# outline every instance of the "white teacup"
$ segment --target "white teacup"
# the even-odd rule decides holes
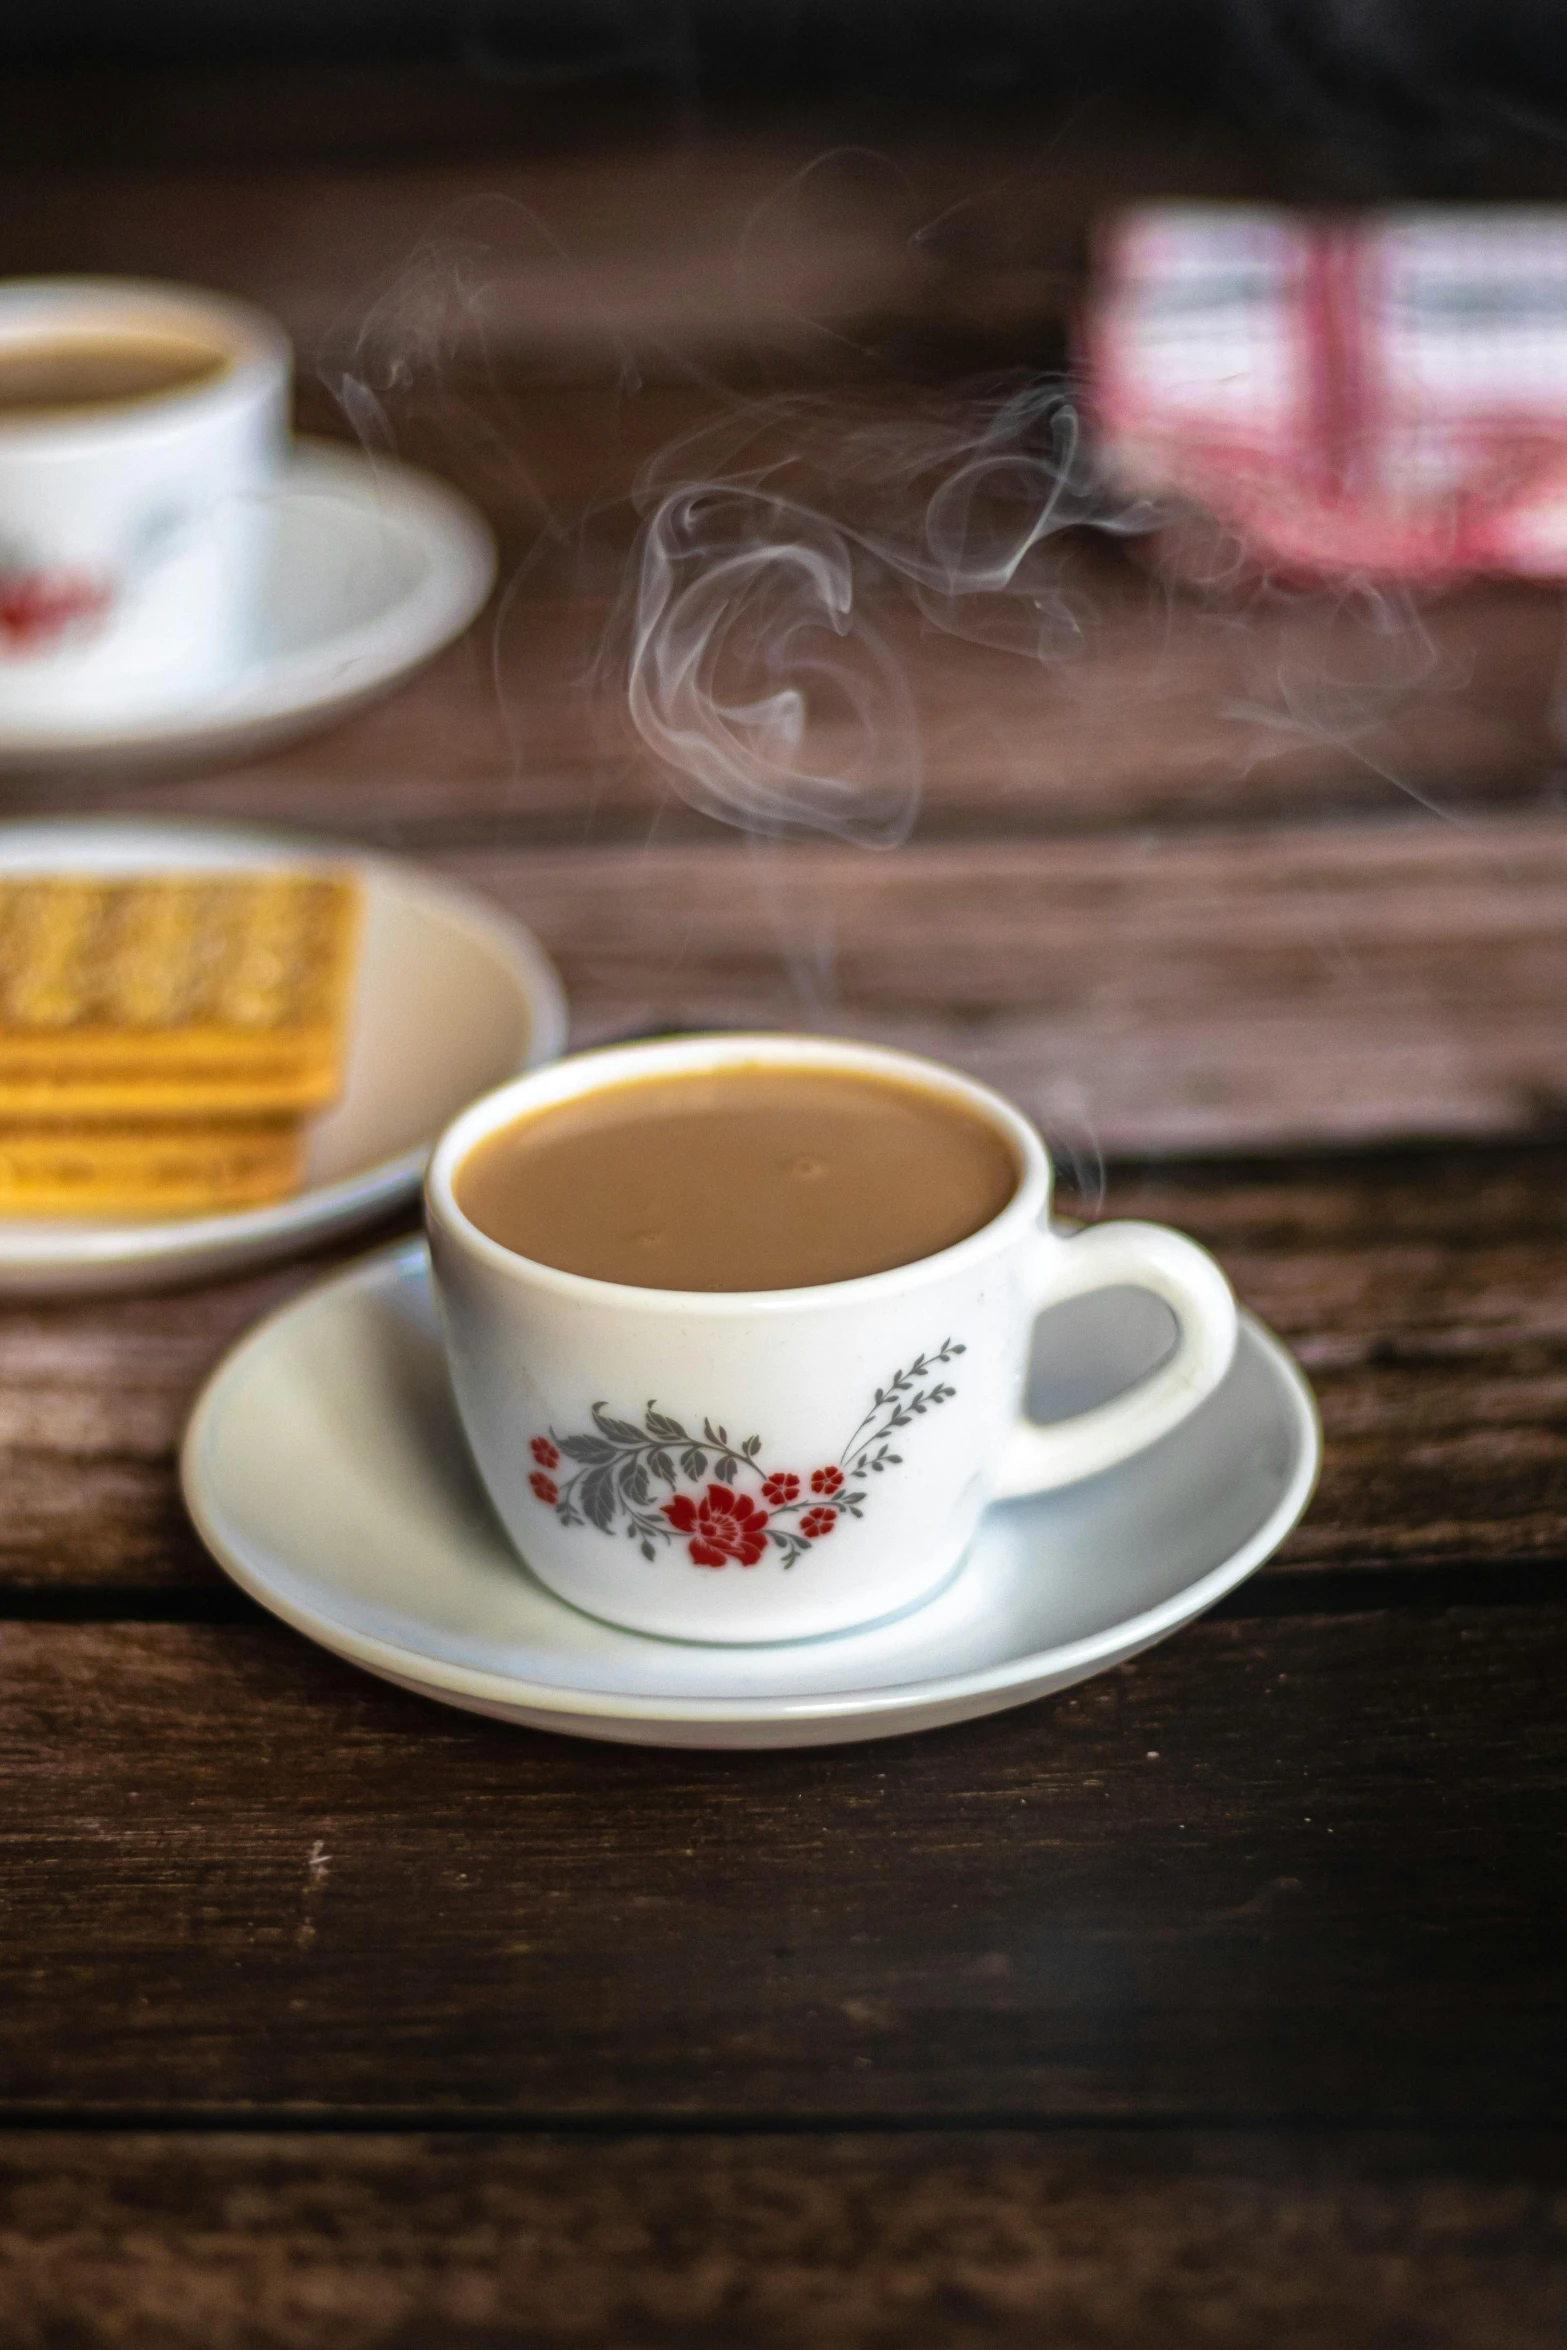
[[[514,1546],[544,1584],[589,1613],[644,1632],[702,1642],[769,1642],[829,1634],[895,1614],[930,1595],[956,1568],[989,1501],[1045,1490],[1112,1467],[1178,1425],[1224,1377],[1236,1340],[1236,1307],[1222,1271],[1196,1244],[1158,1225],[1111,1222],[1065,1238],[1048,1229],[1052,1165],[1037,1132],[1001,1097],[948,1069],[898,1052],[811,1037],[727,1035],[604,1049],[559,1062],[511,1082],[461,1113],[435,1149],[425,1195],[434,1273],[458,1409],[483,1481]],[[1003,1211],[967,1239],[913,1264],[816,1287],[739,1293],[632,1288],[557,1270],[518,1255],[480,1231],[457,1204],[453,1180],[476,1145],[523,1115],[634,1079],[761,1064],[861,1073],[945,1095],[999,1128],[1018,1161],[1018,1185]],[[1148,1289],[1168,1304],[1178,1324],[1172,1355],[1135,1387],[1066,1421],[1040,1426],[1023,1417],[1024,1388],[1037,1318],[1065,1299],[1120,1285]]]
[[[265,548],[268,495],[285,457],[290,369],[288,339],[266,315],[217,295],[134,280],[15,280],[0,286],[0,724],[19,727],[139,718],[176,708],[223,687],[246,656]],[[152,388],[20,403],[19,386],[61,368],[91,387],[94,366],[135,379],[138,353]]]

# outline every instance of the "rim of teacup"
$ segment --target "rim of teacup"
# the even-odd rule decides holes
[[[1012,1243],[1024,1228],[1040,1228],[1049,1210],[1053,1164],[1039,1132],[1004,1096],[944,1064],[888,1047],[810,1034],[724,1032],[613,1044],[568,1055],[512,1079],[465,1107],[444,1131],[431,1156],[425,1183],[426,1225],[518,1285],[635,1312],[731,1318],[871,1299],[948,1278]],[[900,1080],[963,1102],[1001,1130],[1018,1156],[1018,1187],[996,1216],[959,1242],[910,1263],[847,1279],[785,1289],[694,1291],[616,1283],[542,1264],[498,1243],[472,1222],[456,1201],[453,1179],[460,1164],[479,1142],[526,1111],[570,1100],[605,1083],[611,1070],[652,1076],[762,1060],[776,1064],[855,1069]]]
[[[293,348],[283,327],[262,309],[227,294],[156,280],[101,275],[0,279],[0,350],[50,327],[133,329],[151,334],[161,328],[171,335],[204,342],[226,355],[219,372],[171,389],[47,412],[0,416],[0,447],[8,451],[60,443],[78,449],[99,441],[182,426],[191,412],[246,404],[289,378]]]

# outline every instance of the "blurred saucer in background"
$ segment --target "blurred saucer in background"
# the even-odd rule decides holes
[[[496,557],[488,524],[450,485],[380,455],[373,458],[333,443],[302,441],[271,499],[274,527],[250,657],[236,679],[178,709],[120,723],[74,721],[67,712],[47,724],[0,725],[0,774],[89,773],[98,765],[119,769],[171,759],[233,760],[336,722],[358,705],[389,690],[461,632],[481,609],[493,583]]]

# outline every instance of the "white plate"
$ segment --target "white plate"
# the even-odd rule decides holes
[[[74,723],[67,713],[51,725],[0,726],[0,773],[88,772],[98,764],[120,768],[156,761],[234,758],[330,723],[387,689],[463,630],[483,604],[494,580],[496,548],[486,523],[455,489],[385,457],[369,458],[336,444],[298,442],[273,502],[274,529],[251,657],[239,676],[222,689],[171,713],[125,722]]]
[[[0,874],[78,870],[117,872],[292,865],[352,872],[364,890],[364,913],[344,1088],[337,1106],[311,1126],[305,1190],[274,1205],[214,1216],[158,1221],[0,1219],[0,1296],[98,1293],[197,1278],[281,1255],[372,1219],[417,1191],[430,1144],[459,1108],[513,1073],[555,1056],[566,1041],[566,1008],[557,975],[531,934],[477,897],[412,865],[316,839],[147,819],[67,820],[0,825]]]
[[[475,1481],[451,1402],[420,1241],[375,1254],[300,1298],[250,1332],[214,1374],[197,1407],[183,1448],[184,1495],[202,1537],[232,1577],[257,1600],[326,1648],[420,1694],[521,1723],[580,1735],[659,1745],[761,1747],[825,1744],[914,1731],[1019,1704],[1121,1662],[1206,1610],[1271,1554],[1303,1512],[1316,1478],[1321,1446],[1311,1391],[1278,1342],[1248,1316],[1227,1382],[1182,1428],[1124,1467],[1039,1499],[992,1508],[962,1569],[935,1598],[891,1623],[815,1641],[740,1649],[661,1641],[605,1625],[570,1608],[536,1583],[506,1544]],[[1111,1291],[1071,1307],[1077,1384],[1034,1408],[1069,1411],[1149,1368],[1166,1336],[1149,1299]]]

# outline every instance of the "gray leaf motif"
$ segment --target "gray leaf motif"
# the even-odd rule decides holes
[[[591,1470],[583,1479],[580,1490],[580,1505],[590,1521],[606,1533],[612,1529],[616,1512],[614,1469],[608,1464]]]
[[[642,1440],[642,1432],[629,1423],[609,1415],[601,1402],[592,1406],[592,1416],[595,1424],[605,1436],[622,1446],[637,1446]]]
[[[576,1462],[589,1465],[609,1462],[616,1457],[616,1446],[604,1438],[577,1436],[559,1439],[559,1448],[566,1457]]]

